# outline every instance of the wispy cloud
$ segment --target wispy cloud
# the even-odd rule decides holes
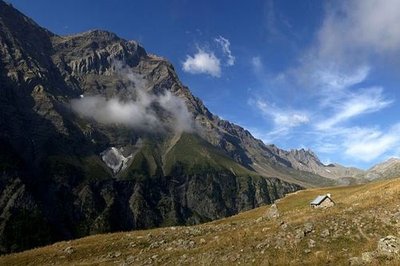
[[[261,112],[263,117],[273,125],[269,130],[263,133],[259,130],[253,130],[262,139],[267,142],[273,142],[277,140],[285,140],[298,137],[299,129],[304,133],[299,141],[308,143],[318,152],[329,156],[333,154],[342,154],[342,158],[355,162],[369,162],[400,149],[400,138],[396,134],[400,133],[399,127],[391,127],[385,131],[374,125],[367,125],[360,127],[354,123],[357,118],[365,118],[368,114],[376,113],[391,106],[395,100],[387,95],[382,87],[372,87],[364,88],[359,86],[368,78],[370,68],[362,66],[348,74],[321,73],[314,81],[319,84],[319,90],[314,93],[312,97],[307,99],[308,105],[313,107],[299,111],[295,108],[283,108],[268,101],[268,93],[265,99],[260,96],[255,101],[253,95],[248,104],[256,107]],[[262,75],[266,72],[263,63],[259,57],[254,57],[252,61],[253,70],[257,73]],[[262,84],[266,84],[263,80]]]
[[[281,137],[287,135],[291,129],[297,127],[301,125],[308,124],[310,121],[309,115],[306,112],[297,110],[287,110],[278,108],[260,99],[256,100],[250,98],[249,103],[255,106],[261,113],[265,117],[272,120],[274,126],[272,130],[262,138],[265,140],[271,140],[277,137]]]
[[[400,135],[400,125],[398,124],[393,126],[386,132],[377,129],[371,128],[353,128],[349,133],[343,144],[347,156],[356,158],[363,161],[368,162],[377,158],[390,151],[399,147]]]
[[[202,49],[198,48],[198,51],[193,56],[187,55],[186,59],[183,63],[183,71],[193,74],[208,74],[214,77],[221,77],[221,66],[220,61],[213,52],[207,52]]]
[[[255,56],[251,58],[251,65],[255,74],[258,75],[264,75],[264,66],[261,60],[260,56]]]
[[[360,127],[356,126],[350,127],[335,127],[328,131],[315,131],[311,134],[315,151],[324,155],[340,155],[343,159],[354,162],[370,162],[382,157],[386,158],[389,156],[397,155],[400,148],[400,124],[397,124],[386,129],[382,129],[378,127]]]
[[[361,66],[352,71],[349,71],[345,73],[343,71],[342,73],[334,70],[330,70],[321,68],[321,69],[315,71],[313,76],[311,77],[314,81],[316,86],[322,87],[322,90],[329,92],[337,92],[341,90],[346,89],[353,86],[365,81],[368,76],[370,72],[370,67],[366,66]]]
[[[230,41],[227,39],[221,36],[218,37],[214,39],[218,44],[220,44],[224,55],[227,57],[227,63],[226,61],[227,66],[233,66],[235,63],[235,56],[233,56],[231,51],[230,48]]]
[[[330,104],[333,109],[333,114],[329,117],[324,119],[316,125],[317,129],[322,130],[329,130],[338,124],[345,122],[350,119],[358,116],[376,112],[390,105],[393,101],[385,98],[382,88],[370,88],[366,89],[361,89],[354,93],[347,90],[345,95],[336,99],[336,101],[331,101]]]
[[[272,127],[260,136],[275,136],[275,140],[286,142],[290,138],[294,141],[299,130],[307,133],[302,135],[301,142],[308,144],[319,152],[330,157],[334,154],[353,162],[370,162],[389,155],[398,155],[400,148],[400,133],[398,121],[392,126],[370,119],[371,115],[380,116],[382,111],[392,107],[396,99],[375,79],[379,65],[395,58],[400,49],[400,6],[400,1],[392,0],[385,1],[371,0],[331,1],[326,5],[325,16],[310,45],[299,52],[296,64],[279,73],[269,72],[270,67],[258,56],[252,58],[250,64],[262,88],[258,92],[260,101],[250,103],[260,109],[267,124],[271,123]]]

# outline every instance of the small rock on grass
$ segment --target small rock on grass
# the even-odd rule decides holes
[[[314,231],[314,227],[313,223],[309,222],[308,222],[304,224],[304,234],[306,235]]]
[[[74,253],[75,251],[75,249],[71,246],[70,246],[64,249],[64,251],[65,253],[70,254]]]
[[[265,218],[270,219],[275,219],[279,217],[280,215],[276,204],[272,204],[268,210],[267,211],[265,215]]]

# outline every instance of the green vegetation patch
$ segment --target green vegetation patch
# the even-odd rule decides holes
[[[238,164],[221,151],[216,148],[198,136],[191,134],[182,134],[181,138],[171,150],[166,154],[165,165],[165,173],[168,175],[178,170],[188,174],[195,174],[204,173],[212,171],[228,171],[233,173],[236,175],[258,175],[250,170]]]

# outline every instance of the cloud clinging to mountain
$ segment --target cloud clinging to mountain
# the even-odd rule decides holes
[[[119,63],[115,63],[115,68],[118,73],[123,76],[133,84],[129,89],[129,96],[123,98],[116,96],[108,98],[102,95],[90,95],[82,98],[71,100],[71,106],[73,111],[83,117],[94,120],[100,123],[111,125],[120,125],[140,130],[157,132],[169,129],[176,131],[182,131],[189,132],[193,130],[193,120],[183,99],[172,94],[169,90],[165,90],[163,93],[155,94],[147,91],[148,85],[146,80],[141,76],[130,71]]]

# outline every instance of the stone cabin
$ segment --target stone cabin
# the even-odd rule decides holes
[[[331,207],[335,205],[335,202],[332,200],[331,195],[332,194],[327,194],[325,195],[321,195],[315,198],[310,204],[311,207],[314,208],[326,208]]]

